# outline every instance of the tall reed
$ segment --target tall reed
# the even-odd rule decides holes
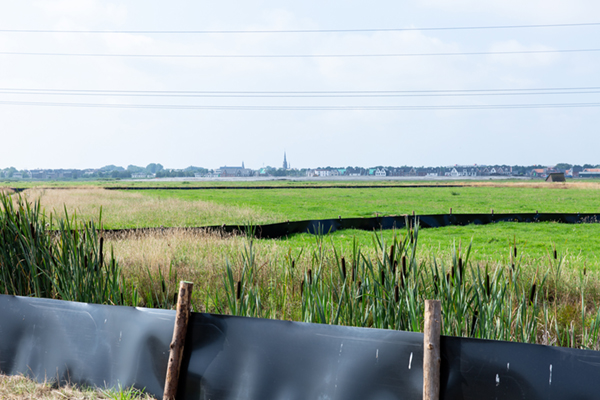
[[[259,280],[254,272],[253,238],[247,236],[243,268],[237,277],[229,262],[224,275],[225,298],[215,297],[215,304],[218,312],[249,316],[270,316],[307,322],[414,331],[423,331],[424,300],[437,299],[442,302],[443,334],[447,335],[535,343],[555,344],[563,346],[599,349],[600,311],[591,309],[587,304],[584,291],[586,275],[582,274],[579,317],[569,319],[564,317],[565,305],[549,295],[553,291],[558,293],[558,289],[550,284],[549,274],[555,287],[558,282],[564,259],[555,254],[548,268],[525,272],[520,264],[516,244],[510,247],[509,266],[495,268],[470,262],[471,245],[465,246],[455,244],[450,263],[445,263],[434,256],[424,259],[418,255],[419,221],[410,221],[406,232],[396,232],[389,244],[377,232],[373,234],[374,257],[366,254],[355,241],[349,254],[344,255],[332,244],[328,246],[322,233],[315,236],[308,264],[302,268],[290,254],[268,279]],[[273,292],[271,282],[274,278],[280,282]]]
[[[137,301],[137,291],[133,289],[126,290],[120,268],[112,251],[107,255],[101,232],[93,221],[87,222],[78,222],[74,216],[53,220],[52,214],[46,216],[40,206],[40,201],[30,202],[18,195],[14,199],[6,194],[0,193],[0,292],[4,294],[54,298],[75,301],[109,304],[123,304]]]

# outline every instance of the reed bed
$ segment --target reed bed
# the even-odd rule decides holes
[[[19,195],[14,199],[4,193],[0,196],[0,293],[28,296],[56,298],[67,300],[97,303],[125,304],[123,280],[120,270],[113,253],[105,254],[104,241],[94,221],[80,222],[68,216],[54,220],[51,214],[48,219],[43,212],[39,201],[29,202]]]

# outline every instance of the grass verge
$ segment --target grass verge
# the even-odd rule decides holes
[[[137,391],[133,389],[122,389],[124,388],[112,389],[82,388],[75,386],[68,385],[58,387],[54,383],[50,382],[39,383],[22,376],[8,376],[0,374],[0,398],[10,400],[29,400],[33,399],[40,400],[151,400],[155,397]]]

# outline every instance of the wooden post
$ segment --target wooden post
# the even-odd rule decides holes
[[[172,341],[170,345],[170,354],[168,362],[163,399],[166,400],[175,400],[177,391],[180,370],[188,324],[191,308],[191,295],[194,283],[182,281],[180,283],[175,322],[173,333]]]
[[[438,300],[425,300],[425,307],[424,342],[423,377],[423,400],[439,400],[440,386],[440,367],[441,363],[440,348],[441,322],[441,302]]]

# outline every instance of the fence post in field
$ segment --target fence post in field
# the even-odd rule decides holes
[[[165,400],[175,400],[178,384],[180,368],[183,355],[184,344],[186,336],[188,323],[191,310],[191,298],[193,283],[189,282],[181,281],[180,284],[177,304],[177,308],[172,340],[170,347],[170,354],[167,369],[163,398]]]
[[[440,367],[441,363],[440,348],[441,322],[441,302],[438,300],[425,300],[424,340],[423,381],[423,400],[439,400],[440,386]]]

